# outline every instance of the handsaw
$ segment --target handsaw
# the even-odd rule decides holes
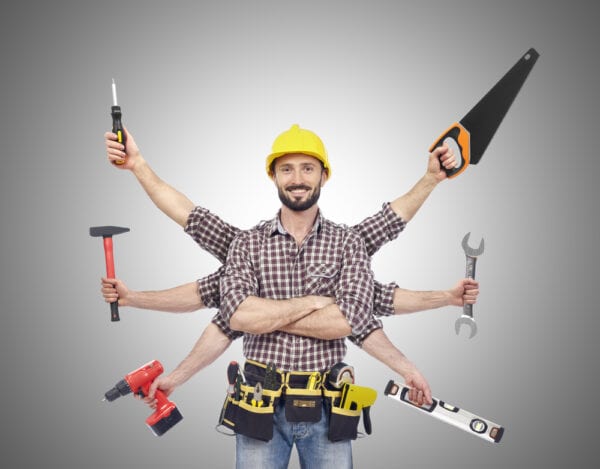
[[[478,164],[490,142],[537,60],[539,53],[531,47],[517,62],[460,121],[453,124],[440,136],[430,148],[430,152],[445,143],[453,150],[457,160],[458,166],[449,170],[445,170],[449,178],[455,177],[466,169],[469,164]]]

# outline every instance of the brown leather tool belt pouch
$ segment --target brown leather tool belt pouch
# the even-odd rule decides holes
[[[361,410],[351,410],[340,407],[341,392],[338,390],[331,390],[325,389],[323,392],[330,420],[329,424],[328,439],[333,442],[348,440],[353,440],[357,438],[358,430],[358,424],[360,420]]]

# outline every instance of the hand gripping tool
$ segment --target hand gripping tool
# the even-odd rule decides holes
[[[469,246],[469,238],[471,233],[469,232],[464,237],[462,241],[462,246],[466,256],[466,277],[474,279],[475,275],[477,257],[481,255],[484,251],[484,240],[483,237],[478,248],[473,248]],[[477,332],[477,326],[473,316],[473,304],[465,304],[463,307],[463,314],[455,321],[455,331],[458,336],[461,326],[464,324],[470,326],[470,333],[469,338],[474,337]]]
[[[126,136],[122,122],[122,113],[121,108],[118,104],[117,100],[117,96],[115,80],[113,78],[112,83],[113,106],[111,107],[112,125],[112,132],[117,135],[117,141],[126,147]],[[115,164],[120,165],[124,163],[124,159],[123,161],[116,161]],[[125,149],[122,151],[126,151]]]
[[[102,237],[104,246],[107,277],[112,278],[116,277],[115,273],[113,247],[113,243],[112,236],[131,231],[130,229],[125,227],[111,226],[97,226],[95,227],[90,227],[89,232],[91,237]],[[118,299],[117,301],[110,303],[111,321],[115,322],[120,320],[118,305]]]

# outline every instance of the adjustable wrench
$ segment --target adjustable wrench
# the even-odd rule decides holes
[[[471,233],[469,232],[464,237],[462,241],[462,246],[466,256],[466,277],[474,279],[475,275],[477,257],[484,252],[484,240],[483,237],[478,248],[473,248],[468,245],[469,239]],[[477,326],[473,316],[473,304],[465,304],[463,307],[463,314],[455,321],[455,331],[458,336],[461,327],[464,323],[470,327],[470,338],[474,337],[477,332]]]

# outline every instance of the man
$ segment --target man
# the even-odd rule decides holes
[[[157,207],[182,227],[203,248],[215,256],[222,264],[225,260],[228,248],[239,229],[225,222],[202,207],[197,207],[184,195],[158,177],[142,156],[132,135],[127,132],[127,150],[116,139],[116,135],[108,131],[104,136],[108,159],[119,169],[131,171]],[[383,244],[396,238],[416,213],[433,190],[446,177],[441,165],[448,168],[455,164],[454,155],[448,147],[440,147],[430,155],[426,173],[408,192],[383,207],[381,211],[366,219],[354,227],[364,239],[368,253],[371,257]],[[107,302],[119,300],[120,305],[168,311],[189,311],[206,307],[218,308],[219,292],[218,288],[219,272],[197,281],[197,293],[193,295],[191,283],[172,289],[159,292],[130,292],[124,284],[116,279],[102,279],[103,285],[102,291]],[[478,294],[478,283],[471,279],[462,279],[449,291],[419,292],[402,289],[393,284],[385,285],[375,282],[374,312],[379,315],[386,316],[413,312],[450,305],[461,306],[465,303],[474,303]],[[127,300],[126,295],[133,296]]]
[[[195,206],[189,199],[159,178],[143,158],[131,134],[127,134],[127,152],[116,140],[116,134],[105,133],[105,142],[109,161],[120,164],[114,167],[132,172],[158,208],[183,227],[202,246],[223,262],[230,242],[239,231],[203,209]],[[413,216],[439,182],[446,178],[440,164],[451,168],[454,164],[453,152],[443,147],[430,154],[427,172],[410,191],[385,206],[381,211],[355,227],[365,239],[370,256],[385,242],[395,238]],[[118,300],[120,305],[157,310],[177,312],[192,311],[205,307],[219,308],[219,295],[218,282],[220,271],[197,281],[159,292],[135,292],[128,289],[123,282],[116,279],[103,279],[102,291],[107,302]],[[375,313],[381,315],[402,314],[449,305],[461,306],[466,303],[475,303],[478,293],[478,283],[469,279],[461,279],[450,291],[418,292],[397,288],[395,284],[383,285],[377,283],[374,304]],[[168,393],[219,356],[239,334],[231,330],[216,319],[206,329],[186,359],[169,375],[162,377],[155,383]],[[221,233],[217,243],[205,231],[208,226]],[[297,322],[298,327],[311,320],[310,315]]]
[[[418,371],[386,338],[379,322],[372,316],[373,280],[369,258],[362,238],[353,230],[333,223],[323,217],[317,203],[330,172],[328,157],[319,138],[313,132],[294,126],[277,138],[267,161],[267,170],[276,186],[282,206],[276,217],[236,236],[229,249],[224,273],[221,278],[221,314],[233,330],[244,332],[244,354],[249,363],[272,364],[288,376],[300,378],[293,397],[285,395],[274,409],[272,439],[265,441],[236,429],[237,467],[287,467],[292,448],[296,445],[302,467],[352,467],[351,440],[329,441],[330,415],[320,401],[313,406],[305,404],[312,393],[303,390],[307,386],[308,372],[322,376],[336,364],[343,361],[346,353],[345,336],[351,336],[357,343],[367,343],[365,350],[385,363],[411,383],[415,401],[431,403],[431,393],[428,384]],[[296,334],[296,323],[308,316],[316,319],[318,334]],[[303,434],[298,433],[296,427],[300,422]],[[260,375],[260,367],[250,369]],[[312,408],[318,405],[317,415]]]

